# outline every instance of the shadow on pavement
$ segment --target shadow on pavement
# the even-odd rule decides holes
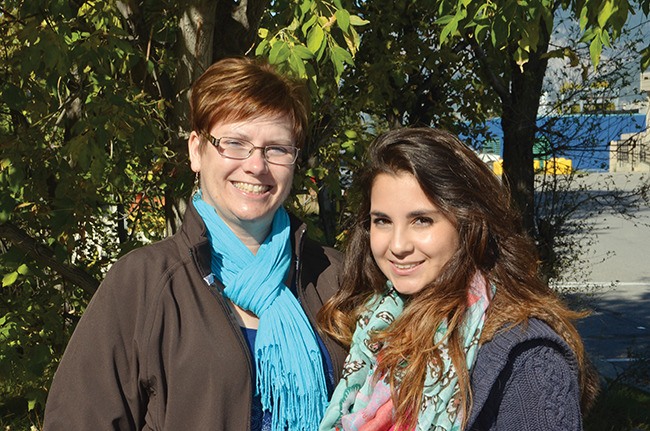
[[[568,299],[572,303],[591,310],[591,315],[578,322],[577,326],[591,359],[605,378],[623,380],[650,393],[650,291],[647,284],[630,283],[609,291],[593,294],[573,294]]]

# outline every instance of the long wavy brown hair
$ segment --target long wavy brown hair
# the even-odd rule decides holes
[[[448,345],[451,358],[459,378],[461,407],[467,418],[471,405],[470,375],[467,368],[460,329],[467,307],[468,291],[471,279],[478,271],[496,286],[496,293],[489,307],[480,343],[488,342],[500,330],[509,325],[524,323],[532,316],[541,319],[556,331],[574,351],[580,368],[579,379],[584,410],[590,405],[597,393],[597,378],[586,356],[582,342],[573,322],[585,314],[570,310],[539,276],[539,264],[534,243],[524,231],[518,213],[512,206],[508,188],[475,153],[450,132],[429,128],[406,128],[391,131],[380,136],[370,145],[366,168],[356,184],[357,195],[360,200],[356,219],[349,233],[340,291],[325,305],[319,314],[320,329],[349,347],[357,319],[370,297],[385,290],[386,278],[375,262],[370,249],[369,224],[370,198],[373,183],[378,174],[412,174],[431,201],[457,228],[460,247],[446,264],[437,279],[409,298],[403,312],[388,329],[374,335],[375,340],[383,343],[377,374],[389,376],[396,413],[398,429],[414,429],[420,409],[427,365],[440,361],[439,346],[435,345],[433,335],[443,320],[448,322]]]

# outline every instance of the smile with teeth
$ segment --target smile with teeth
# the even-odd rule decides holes
[[[406,270],[411,269],[419,265],[421,263],[414,263],[402,264],[394,262],[393,261],[393,265],[398,269],[402,270]]]
[[[272,187],[265,185],[257,184],[253,184],[241,182],[233,182],[232,184],[238,189],[248,193],[260,194],[264,193]]]

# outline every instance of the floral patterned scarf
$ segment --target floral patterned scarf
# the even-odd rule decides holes
[[[345,362],[341,380],[335,390],[319,431],[374,431],[395,430],[390,387],[385,376],[375,378],[377,354],[381,347],[371,342],[371,333],[385,329],[401,314],[405,302],[388,281],[386,292],[371,299],[367,305],[367,311],[359,317],[348,357]],[[418,417],[416,431],[459,431],[464,417],[458,407],[458,377],[450,359],[446,341],[441,346],[442,367],[429,366],[423,390],[423,401]],[[485,313],[494,289],[489,292],[485,278],[477,273],[472,280],[468,296],[468,309],[462,325],[463,342],[466,355],[466,363],[469,371],[474,364],[478,350],[478,344],[485,319]],[[444,338],[447,331],[446,322],[442,322],[434,335],[434,341],[438,342]]]

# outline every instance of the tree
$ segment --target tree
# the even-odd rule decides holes
[[[514,202],[520,209],[525,227],[536,238],[538,234],[534,211],[534,188],[533,147],[538,133],[537,120],[549,58],[567,58],[576,66],[580,65],[576,51],[581,44],[588,46],[592,66],[598,66],[602,51],[619,37],[632,9],[626,1],[598,0],[584,2],[508,1],[497,2],[441,0],[430,2],[406,1],[395,2],[356,2],[361,15],[371,22],[363,31],[362,44],[355,65],[344,81],[344,92],[350,112],[363,112],[376,131],[389,127],[417,124],[436,125],[451,129],[465,136],[470,141],[485,119],[494,116],[500,117],[504,136],[503,149],[505,175],[512,188]],[[574,22],[580,27],[581,41],[577,44],[551,45],[551,38],[559,15]],[[642,50],[641,65],[646,68],[650,61],[650,45]],[[636,5],[647,17],[650,4],[647,0],[639,0]]]
[[[633,119],[639,116],[634,108],[647,97],[639,91],[638,82],[634,82],[639,65],[630,61],[639,51],[639,44],[647,42],[648,22],[626,26],[616,44],[603,50],[598,68],[592,67],[588,46],[579,45],[580,31],[577,24],[568,19],[568,23],[560,22],[554,39],[577,48],[570,59],[551,58],[545,81],[543,103],[537,120],[538,138],[544,141],[544,148],[534,148],[535,158],[550,161],[551,170],[540,166],[535,178],[535,220],[537,228],[538,249],[542,258],[543,272],[554,286],[588,286],[592,266],[612,256],[590,256],[591,245],[597,240],[597,228],[588,220],[601,213],[635,220],[637,211],[648,205],[648,191],[650,184],[643,175],[633,174],[640,184],[636,187],[622,186],[622,178],[603,173],[591,175],[590,170],[606,170],[609,164],[610,150],[604,145],[613,139],[617,139],[624,133],[642,133],[646,122]],[[570,158],[577,169],[563,172],[559,175],[553,173],[553,160],[557,157]]]
[[[505,140],[506,177],[513,187],[514,202],[522,209],[526,226],[537,242],[543,261],[543,272],[549,278],[556,277],[566,259],[559,255],[576,252],[560,237],[568,231],[575,209],[569,211],[569,206],[553,205],[551,211],[534,198],[536,193],[548,194],[551,189],[558,199],[571,188],[570,184],[550,175],[545,182],[535,182],[534,162],[535,145],[541,137],[549,142],[549,156],[567,151],[592,151],[596,139],[594,122],[570,133],[579,133],[591,147],[569,148],[569,131],[552,127],[553,118],[541,122],[540,101],[543,95],[548,99],[548,86],[543,85],[548,76],[548,62],[562,62],[575,78],[571,80],[574,89],[591,87],[587,97],[606,99],[620,83],[621,61],[613,58],[607,47],[598,46],[598,68],[594,67],[596,50],[584,42],[585,29],[569,10],[571,5],[548,4],[544,11],[538,3],[519,3],[449,2],[448,7],[465,5],[477,18],[489,13],[490,21],[461,20],[465,15],[445,16],[445,2],[385,1],[378,0],[373,2],[357,1],[358,13],[370,23],[361,29],[361,45],[353,67],[346,71],[341,92],[345,115],[349,120],[347,128],[356,128],[355,132],[374,135],[388,128],[422,124],[448,128],[462,135],[471,145],[480,150],[486,139],[478,139],[477,135],[484,134],[488,141],[492,138],[485,127],[485,120],[491,117],[501,117]],[[573,96],[558,99],[558,109],[570,107],[588,94],[572,91]],[[566,22],[573,23],[578,38],[558,37],[558,31]],[[360,162],[351,155],[363,153],[357,147],[353,152],[343,154],[353,173]],[[627,49],[622,57],[629,62],[637,48]],[[606,23],[606,13],[617,13],[604,11],[600,22]],[[620,16],[611,19],[622,25]],[[457,28],[462,24],[467,26],[462,32]],[[564,78],[558,78],[559,82],[570,82]]]
[[[353,66],[344,70],[338,100],[324,99],[318,108],[322,115],[316,125],[318,147],[320,157],[309,164],[308,174],[316,179],[320,225],[325,229],[324,238],[330,243],[344,240],[350,212],[354,205],[347,189],[355,172],[363,165],[363,156],[367,145],[375,135],[390,128],[412,125],[437,125],[461,133],[469,139],[484,129],[484,121],[497,107],[488,88],[473,71],[473,66],[465,51],[439,45],[438,29],[431,24],[435,21],[435,14],[427,2],[375,0],[354,2],[356,13],[369,23],[359,29],[360,44]]]
[[[462,2],[443,0],[436,2],[440,16],[437,22],[442,26],[440,39],[444,42],[466,44],[472,51],[481,67],[481,75],[499,97],[504,140],[504,170],[512,188],[514,201],[522,213],[524,225],[535,237],[537,233],[534,221],[534,189],[533,148],[537,131],[536,122],[543,85],[549,58],[556,56],[575,56],[570,45],[550,51],[549,46],[557,12],[562,11],[578,22],[583,33],[582,41],[589,44],[592,63],[597,67],[603,47],[618,39],[632,9],[627,1],[601,0],[573,1],[550,1],[546,0],[529,2],[507,1],[489,3],[478,1],[466,1]],[[650,63],[650,44],[642,52],[641,65],[646,69]],[[650,1],[639,0],[638,5],[647,17],[650,12]]]

